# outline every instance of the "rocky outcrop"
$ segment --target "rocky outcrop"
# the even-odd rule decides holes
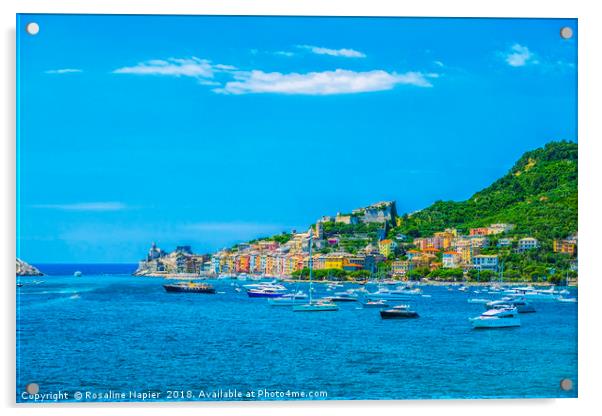
[[[44,274],[43,273],[39,271],[36,267],[32,266],[25,262],[17,258],[16,261],[16,275],[19,276],[41,276]]]

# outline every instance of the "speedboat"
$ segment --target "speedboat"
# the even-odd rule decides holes
[[[417,312],[410,310],[409,305],[399,305],[389,309],[384,309],[380,311],[381,319],[393,319],[414,318],[418,318],[419,316]]]
[[[486,304],[492,301],[490,299],[476,298],[472,298],[467,300],[467,302],[471,304]]]
[[[391,291],[391,293],[398,294],[414,295],[418,295],[422,294],[422,289],[418,288],[414,288],[409,286],[400,286],[402,287],[397,287],[396,289]]]
[[[534,291],[532,292],[527,292],[522,295],[526,298],[524,299],[535,301],[553,301],[557,300],[558,297],[555,293],[547,291]]]
[[[75,271],[73,275],[75,277],[80,277],[82,276],[82,272],[80,271]]]
[[[371,293],[366,293],[364,297],[368,300],[409,300],[413,296],[419,295],[423,292],[418,288],[414,289],[407,287],[402,287],[402,288],[391,290],[385,288],[381,288],[375,292]]]
[[[247,291],[247,295],[252,298],[272,298],[281,297],[285,294],[284,293],[283,291],[270,288],[264,288],[260,289],[250,289]]]
[[[519,313],[532,313],[536,312],[535,308],[528,302],[522,297],[515,298],[509,297],[505,297],[499,300],[486,303],[485,308],[490,309],[516,308]]]
[[[293,305],[293,312],[312,312],[333,311],[337,311],[340,309],[336,303],[325,300],[318,300],[310,303],[300,304]]]
[[[498,309],[490,309],[479,316],[475,318],[469,318],[474,328],[497,328],[516,327],[520,326],[520,319],[518,316],[518,312],[516,308],[511,308],[506,307]]]
[[[216,292],[215,288],[208,284],[202,283],[186,282],[178,283],[162,285],[167,292],[181,292],[192,293],[211,294],[215,294]]]
[[[469,288],[467,286],[463,285],[459,287],[458,290],[459,291],[464,292],[468,291]]]
[[[389,306],[389,304],[384,300],[377,300],[375,301],[368,301],[362,302],[363,309],[364,308],[384,308]]]
[[[291,306],[296,304],[300,304],[307,303],[308,296],[304,292],[298,291],[300,292],[285,294],[280,297],[272,298],[268,299],[268,303],[273,306]]]
[[[344,292],[338,292],[340,293],[335,293],[335,295],[326,297],[326,299],[328,299],[333,302],[354,302],[358,300],[358,296],[356,295]]]
[[[562,296],[561,296],[556,299],[558,302],[567,303],[576,303],[577,301],[577,299],[575,298],[566,298]]]
[[[287,290],[285,286],[276,283],[276,281],[271,281],[273,282],[265,282],[242,285],[246,289],[271,289],[281,291],[285,291]]]

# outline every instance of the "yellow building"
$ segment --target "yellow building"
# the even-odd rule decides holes
[[[554,240],[553,243],[553,251],[557,253],[563,253],[571,255],[571,256],[575,254],[577,246],[577,243],[573,240]]]
[[[342,254],[336,253],[332,253],[328,254],[325,258],[324,267],[326,269],[343,269],[345,258]]]
[[[396,243],[392,240],[388,239],[383,240],[379,241],[378,246],[379,244],[379,252],[386,257],[393,253],[396,247]]]

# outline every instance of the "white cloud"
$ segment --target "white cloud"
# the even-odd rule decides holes
[[[517,43],[512,46],[509,51],[502,54],[507,64],[513,67],[520,67],[524,66],[528,64],[538,64],[539,62],[536,57],[534,53],[530,51],[528,47],[521,45]]]
[[[227,82],[223,88],[214,89],[215,92],[231,94],[264,93],[298,94],[307,95],[326,95],[356,93],[389,90],[398,85],[411,85],[421,87],[432,87],[428,78],[434,78],[438,74],[430,74],[426,75],[419,72],[410,72],[399,74],[394,72],[390,73],[382,70],[376,70],[364,72],[357,72],[348,70],[339,69],[332,71],[302,73],[291,73],[285,74],[278,72],[268,73],[258,70],[234,73],[234,81]]]
[[[59,204],[42,204],[33,206],[34,208],[49,209],[65,211],[119,211],[127,209],[126,205],[120,202],[81,202],[83,203]]]
[[[315,46],[311,45],[296,45],[300,48],[310,50],[313,54],[326,55],[338,57],[357,58],[365,58],[366,56],[364,53],[356,50],[344,48],[342,49],[333,49],[322,47]]]
[[[62,69],[58,69],[48,70],[44,72],[47,74],[62,74],[75,73],[79,73],[83,72],[83,70],[74,68],[64,68]]]
[[[295,55],[293,52],[287,51],[277,51],[273,53],[276,55],[288,57],[291,57]]]
[[[438,60],[436,60],[432,63],[435,63],[433,64],[439,67],[443,67],[445,66],[443,62]]]
[[[221,72],[235,70],[236,68],[230,65],[212,64],[209,60],[193,57],[184,59],[175,58],[171,58],[167,60],[161,60],[155,59],[139,63],[134,66],[118,68],[112,73],[121,74],[150,75],[157,75],[179,77],[208,78],[213,78],[216,72]]]

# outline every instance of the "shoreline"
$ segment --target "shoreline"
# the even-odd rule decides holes
[[[551,287],[552,286],[562,286],[560,285],[555,285],[549,282],[513,281],[511,282],[507,281],[501,282],[497,281],[481,282],[472,282],[442,281],[443,280],[434,281],[428,280],[414,281],[392,280],[397,284],[418,284],[434,286],[459,286],[478,287],[489,286],[498,284],[508,286],[523,286],[527,285]],[[171,273],[169,274],[156,274],[132,275],[136,277],[149,278],[161,278],[167,280],[218,280],[217,277],[202,276],[194,274],[178,274]],[[313,280],[313,283],[320,284],[325,284],[344,283],[361,285],[367,283],[363,280]],[[309,280],[305,279],[279,278],[277,277],[266,277],[256,280],[275,280],[287,283],[309,283]],[[256,281],[252,279],[239,280],[234,277],[222,280],[236,280],[241,282]],[[569,285],[569,287],[578,287],[578,284],[574,285]]]

